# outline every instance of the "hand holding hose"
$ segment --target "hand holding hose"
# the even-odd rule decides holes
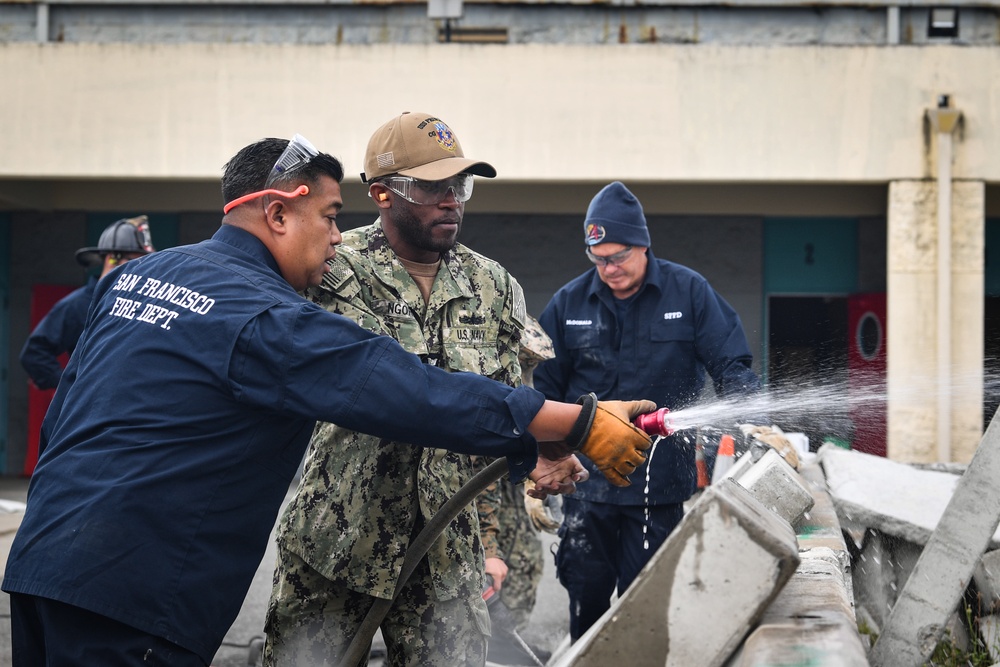
[[[529,478],[533,483],[532,488],[526,492],[533,497],[542,500],[548,495],[556,495],[571,494],[576,491],[576,483],[589,479],[589,473],[583,466],[575,455],[568,455],[555,460],[539,457],[536,466],[529,474]]]
[[[581,397],[578,401],[583,407],[579,417],[567,440],[568,444],[589,458],[613,485],[620,486],[630,486],[627,476],[646,460],[645,452],[651,447],[652,441],[650,436],[633,425],[632,420],[640,414],[656,411],[656,403],[647,400],[629,401],[598,401],[596,395],[592,393]]]

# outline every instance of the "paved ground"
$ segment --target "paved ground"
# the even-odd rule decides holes
[[[20,522],[21,513],[17,511],[8,511],[10,503],[22,503],[26,501],[28,481],[26,478],[0,476],[0,501],[10,501],[0,503],[0,577],[2,577],[12,539]],[[10,641],[10,614],[9,599],[6,593],[0,593],[0,665],[8,665],[12,664]]]
[[[271,586],[271,576],[275,555],[272,540],[259,568],[239,616],[227,635],[223,645],[213,663],[213,667],[242,667],[256,664],[250,660],[250,646],[256,640],[262,638],[262,625]],[[568,599],[564,590],[555,579],[553,558],[547,554],[543,579],[540,585],[536,607],[528,629],[522,637],[532,646],[554,652],[564,640],[568,631]],[[555,542],[555,536],[544,534],[543,539],[543,552],[549,554],[549,546]],[[380,659],[373,659],[369,666],[374,667],[383,664]],[[376,636],[374,649],[380,646],[381,638]]]
[[[262,635],[262,624],[270,589],[274,555],[273,542],[262,561],[240,613],[225,639],[222,647],[213,662],[213,667],[244,667],[257,665],[256,650],[251,654],[251,645],[255,650]],[[543,549],[546,554],[545,571],[538,593],[538,599],[530,624],[523,637],[530,645],[555,653],[564,645],[568,628],[568,601],[565,591],[554,578],[554,565],[548,548],[555,542],[554,536],[543,534]],[[4,511],[5,503],[0,502],[0,576],[6,562],[9,546],[20,520],[20,512]],[[0,665],[11,665],[9,603],[7,595],[0,593]],[[26,502],[28,480],[22,477],[0,477],[0,501]],[[375,659],[369,664],[373,667],[381,664],[381,660]],[[376,636],[376,648],[380,640]]]

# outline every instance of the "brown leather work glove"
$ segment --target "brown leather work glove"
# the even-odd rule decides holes
[[[560,496],[549,496],[543,500],[527,494],[529,489],[534,487],[534,482],[529,479],[525,481],[524,507],[533,526],[539,533],[543,531],[556,534],[561,522],[554,516],[550,506],[551,501],[561,502]]]
[[[631,484],[627,476],[646,460],[645,451],[649,449],[652,443],[651,437],[633,425],[630,421],[640,414],[657,410],[656,403],[647,400],[631,401],[598,401],[596,395],[592,393],[581,397],[577,402],[584,406],[566,442],[589,458],[612,484],[619,486],[627,486]]]

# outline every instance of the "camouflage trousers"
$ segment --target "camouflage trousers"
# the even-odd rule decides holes
[[[518,631],[524,631],[536,601],[536,592],[543,572],[544,562],[541,542],[525,508],[523,499],[524,485],[513,485],[506,476],[501,481],[502,504],[497,512],[499,524],[499,546],[509,570],[501,590],[501,599],[516,621]]]
[[[376,598],[352,590],[319,574],[299,557],[280,548],[265,625],[264,667],[319,667],[338,665]],[[473,600],[433,600],[429,569],[424,559],[411,576],[380,626],[387,648],[386,667],[426,667],[484,666],[486,658],[486,645],[490,629],[487,609],[482,599],[478,594]],[[358,666],[368,664],[368,651]]]

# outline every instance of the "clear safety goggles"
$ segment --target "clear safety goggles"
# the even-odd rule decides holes
[[[279,157],[268,176],[263,190],[244,195],[226,204],[223,209],[225,213],[245,202],[264,196],[271,195],[288,197],[303,196],[309,194],[309,188],[305,185],[300,185],[292,191],[279,190],[271,187],[277,179],[306,165],[315,157],[319,156],[319,152],[307,139],[296,133]]]
[[[319,151],[305,138],[298,134],[295,134],[275,163],[264,186],[269,188],[275,180],[308,164],[311,160],[319,155]]]
[[[432,181],[422,180],[406,176],[395,176],[384,179],[380,181],[389,189],[410,202],[419,205],[435,205],[447,198],[449,192],[453,192],[456,200],[460,203],[468,201],[472,196],[474,180],[474,175],[462,173],[447,179]]]
[[[627,246],[626,248],[616,253],[606,256],[594,255],[589,247],[585,251],[588,258],[593,264],[604,267],[609,266],[619,266],[627,261],[634,246]]]

